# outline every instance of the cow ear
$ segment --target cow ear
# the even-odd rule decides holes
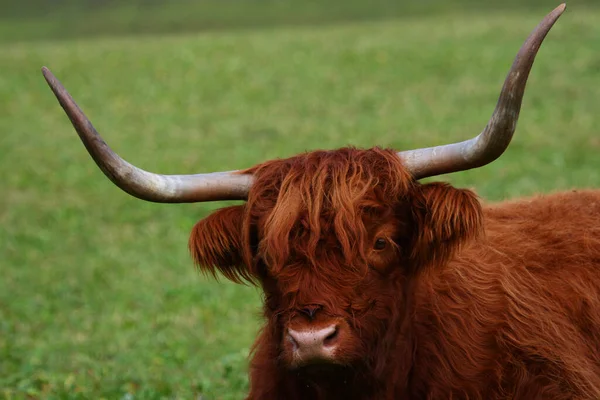
[[[412,207],[415,224],[415,234],[412,246],[411,257],[416,264],[437,264],[446,262],[456,250],[467,241],[478,237],[483,231],[483,212],[476,195],[471,190],[457,189],[446,183],[431,183],[422,185],[418,189]]]
[[[188,244],[191,255],[201,271],[210,273],[213,277],[217,278],[217,271],[221,272],[228,279],[236,283],[241,283],[245,280],[249,282],[253,281],[251,272],[244,261],[243,228],[245,205],[227,207],[214,212],[207,217],[201,220],[193,227]]]

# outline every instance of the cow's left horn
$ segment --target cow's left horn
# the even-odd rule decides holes
[[[498,158],[507,148],[512,138],[517,122],[528,76],[534,61],[536,54],[548,32],[566,8],[565,3],[561,5],[548,14],[530,35],[520,49],[506,78],[494,112],[484,130],[476,137],[462,142],[428,148],[405,151],[398,153],[404,164],[416,179],[475,168],[488,164]]]
[[[151,173],[138,168],[119,157],[104,141],[61,83],[45,66],[42,71],[46,80],[71,121],[84,145],[98,166],[111,181],[126,192],[143,200],[162,203],[181,203],[226,200],[241,200],[246,198],[253,180],[253,176],[235,171],[188,175],[163,175]]]

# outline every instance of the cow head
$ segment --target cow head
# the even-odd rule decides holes
[[[281,346],[281,358],[290,368],[318,363],[347,365],[361,359],[378,336],[385,332],[388,322],[397,309],[401,309],[409,277],[431,263],[439,263],[463,241],[475,235],[481,226],[481,208],[471,192],[436,183],[422,185],[414,180],[394,151],[378,149],[362,150],[347,148],[334,151],[316,151],[283,160],[271,161],[251,169],[254,182],[246,204],[219,210],[196,224],[190,237],[190,249],[200,267],[213,273],[218,271],[235,282],[246,280],[260,284],[265,293],[265,314]]]
[[[400,318],[406,308],[410,277],[420,273],[434,273],[460,245],[480,232],[482,222],[480,205],[472,193],[439,183],[420,184],[421,178],[483,166],[499,157],[506,149],[514,133],[528,76],[536,54],[544,38],[564,9],[562,5],[549,14],[531,34],[519,52],[504,83],[495,111],[482,134],[464,142],[430,148],[398,152],[376,148],[365,150],[346,148],[333,151],[315,151],[283,160],[270,161],[246,170],[206,174],[168,176],[149,173],[124,161],[108,147],[57,79],[44,67],[44,75],[92,157],[108,177],[123,190],[144,200],[159,202],[190,202],[239,199],[247,200],[245,204],[221,209],[195,225],[189,243],[194,259],[204,271],[219,272],[235,282],[247,281],[262,285],[269,330],[277,337],[279,345],[276,357],[292,368],[318,363],[349,365],[364,358],[386,329],[391,318]]]

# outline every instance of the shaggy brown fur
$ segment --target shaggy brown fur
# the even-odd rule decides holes
[[[207,272],[220,272],[235,282],[249,281],[261,286],[265,293],[264,312],[266,323],[255,344],[250,369],[250,399],[600,399],[600,191],[573,191],[483,207],[472,192],[440,183],[421,184],[410,177],[393,151],[378,149],[363,150],[349,149],[313,152],[282,160],[271,161],[248,170],[257,177],[246,204],[219,210],[196,224],[191,234],[190,249],[196,262]],[[331,366],[292,368],[283,337],[289,324],[315,324],[337,317],[349,327]],[[310,303],[322,306],[314,321],[304,320],[299,310]],[[377,237],[388,241],[383,249],[373,248]]]

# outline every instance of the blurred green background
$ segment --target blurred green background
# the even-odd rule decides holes
[[[390,0],[359,1],[225,0],[176,1],[56,0],[4,3],[0,19],[0,362],[0,397],[11,399],[176,399],[241,399],[247,390],[247,353],[260,325],[260,294],[256,289],[208,279],[195,272],[187,250],[187,235],[196,221],[226,203],[165,205],[141,202],[113,187],[92,162],[40,74],[40,67],[45,64],[59,77],[115,151],[144,169],[164,173],[188,173],[244,168],[261,161],[313,149],[377,145],[408,149],[466,139],[480,132],[492,112],[501,84],[520,45],[539,21],[560,2],[540,0],[475,1],[471,0],[394,2]],[[597,131],[600,88],[600,8],[584,0],[572,2],[548,37],[533,68],[516,136],[506,154],[485,168],[436,178],[475,189],[486,202],[576,187],[600,187],[600,135]]]
[[[259,28],[298,25],[325,25],[363,21],[409,19],[438,15],[458,15],[501,12],[520,13],[537,11],[544,12],[560,4],[557,0],[419,0],[394,1],[390,0],[228,0],[96,0],[4,0],[0,21],[0,40],[34,40],[42,38],[65,38],[133,34],[167,34],[213,30],[230,30],[244,28]],[[574,0],[568,4],[580,8],[597,4],[597,0]]]

